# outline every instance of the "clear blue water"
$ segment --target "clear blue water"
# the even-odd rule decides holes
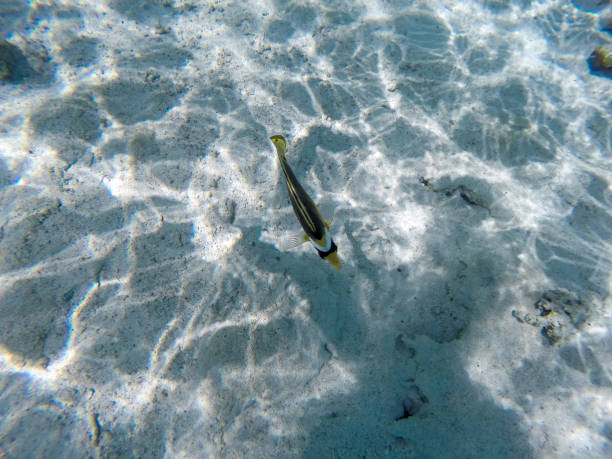
[[[0,457],[576,457],[610,457],[612,437],[612,314],[612,81],[608,69],[594,69],[592,53],[612,52],[612,4],[604,1],[547,1],[191,2],[179,0],[36,1],[0,0],[0,247]],[[300,232],[268,136],[280,133],[289,139],[288,161],[329,221],[345,268],[335,273],[308,245],[286,251],[287,241]]]

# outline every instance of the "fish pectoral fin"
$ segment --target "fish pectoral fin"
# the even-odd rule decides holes
[[[330,228],[332,224],[332,220],[328,220],[330,221],[325,221],[324,223],[327,228],[327,229],[331,229]]]
[[[300,246],[304,243],[309,241],[308,235],[301,233],[286,237],[282,240],[279,248],[283,251],[290,250]]]

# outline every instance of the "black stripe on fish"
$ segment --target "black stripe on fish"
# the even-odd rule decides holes
[[[322,259],[324,259],[332,253],[337,251],[337,249],[338,249],[332,238],[331,242],[331,246],[329,250],[327,251],[322,251],[318,249],[316,249],[319,255]]]
[[[289,191],[289,195],[292,206],[297,217],[306,234],[313,240],[322,240],[325,235],[325,225],[313,201],[298,181],[286,160],[281,160],[283,164],[282,168],[285,175],[287,186]]]

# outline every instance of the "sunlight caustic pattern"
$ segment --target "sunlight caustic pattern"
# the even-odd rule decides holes
[[[175,457],[356,457],[540,456],[607,457],[612,439],[610,300],[612,285],[612,126],[610,81],[589,73],[585,58],[610,37],[599,26],[597,7],[583,1],[374,1],[204,2],[142,0],[8,2],[0,6],[0,36],[12,45],[0,58],[8,73],[0,89],[0,456],[60,456]],[[268,137],[282,132],[292,144],[287,156],[299,179],[329,220],[346,269],[335,274],[307,249],[280,251],[282,239],[298,230]]]

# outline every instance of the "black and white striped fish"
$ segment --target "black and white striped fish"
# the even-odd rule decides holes
[[[329,230],[330,226],[329,222],[323,220],[316,206],[313,201],[298,181],[288,163],[285,155],[287,146],[285,138],[281,135],[275,135],[270,138],[276,148],[277,155],[282,168],[289,193],[290,200],[296,215],[305,233],[303,237],[303,242],[310,241],[318,252],[319,256],[327,261],[337,270],[342,269],[342,264],[338,256],[337,247],[332,238]]]

